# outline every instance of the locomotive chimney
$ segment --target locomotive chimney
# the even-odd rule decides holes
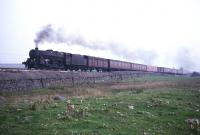
[[[35,50],[38,50],[38,43],[35,43]]]

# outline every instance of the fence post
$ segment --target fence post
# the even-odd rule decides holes
[[[93,77],[93,84],[95,84],[95,77]]]
[[[75,83],[74,85],[74,77],[72,77],[72,85],[74,88]]]
[[[44,88],[43,79],[41,78],[40,80],[42,87],[43,88]]]

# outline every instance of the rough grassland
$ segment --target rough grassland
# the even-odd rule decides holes
[[[177,85],[172,84],[172,85],[167,84],[165,88],[164,85],[152,88],[140,87],[136,89],[135,87],[122,90],[112,89],[114,86],[103,86],[105,87],[96,86],[96,88],[88,89],[86,90],[89,92],[96,89],[105,89],[111,92],[106,96],[90,97],[72,97],[62,102],[56,102],[52,100],[53,96],[46,92],[43,97],[30,98],[26,99],[22,95],[22,99],[15,102],[8,102],[8,99],[0,108],[0,134],[5,135],[44,135],[42,134],[51,135],[84,135],[91,134],[98,135],[100,134],[105,135],[109,134],[118,135],[124,134],[131,135],[129,134],[142,135],[193,135],[200,134],[200,127],[193,129],[185,123],[185,120],[191,118],[195,118],[200,120],[200,95],[199,78],[189,78],[185,79],[174,79],[173,82],[178,80]],[[159,81],[159,78],[147,78],[143,79],[125,81],[120,84],[132,86],[136,82],[155,82]],[[185,80],[181,83],[179,80]]]

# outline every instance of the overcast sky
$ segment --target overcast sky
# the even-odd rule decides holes
[[[63,43],[49,43],[45,42],[39,45],[39,49],[51,49],[66,52],[76,53],[115,59],[124,60],[159,66],[163,66],[190,69],[200,71],[200,62],[198,62],[200,58],[200,0],[0,0],[0,63],[20,63],[26,60],[30,49],[35,48],[34,39],[36,38],[36,34],[45,26],[51,24],[54,28],[61,29],[66,33],[78,35],[90,42],[102,42],[102,46],[109,45],[104,43],[116,43],[116,47],[112,46],[101,49],[88,48],[76,44],[70,45]]]

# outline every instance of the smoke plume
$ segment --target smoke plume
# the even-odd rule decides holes
[[[195,63],[195,61],[193,61],[192,54],[190,50],[188,48],[184,47],[181,47],[177,49],[175,62],[180,66],[178,67],[183,67],[185,69],[190,70],[192,69],[193,71],[196,67],[194,66],[199,64]],[[196,54],[193,55],[197,56]]]
[[[71,46],[72,45],[78,45],[83,47],[88,48],[92,50],[106,50],[110,51],[115,55],[127,60],[128,61],[132,61],[132,62],[136,61],[147,64],[152,64],[154,61],[157,55],[154,51],[147,51],[139,48],[133,49],[135,50],[125,49],[122,44],[115,42],[111,42],[91,41],[87,41],[84,37],[79,34],[75,34],[65,33],[65,32],[62,28],[56,29],[51,25],[48,25],[44,27],[43,28],[37,35],[36,39],[34,40],[36,45],[42,44],[42,43],[46,42],[51,43],[55,43],[59,44],[60,43],[64,43]]]

